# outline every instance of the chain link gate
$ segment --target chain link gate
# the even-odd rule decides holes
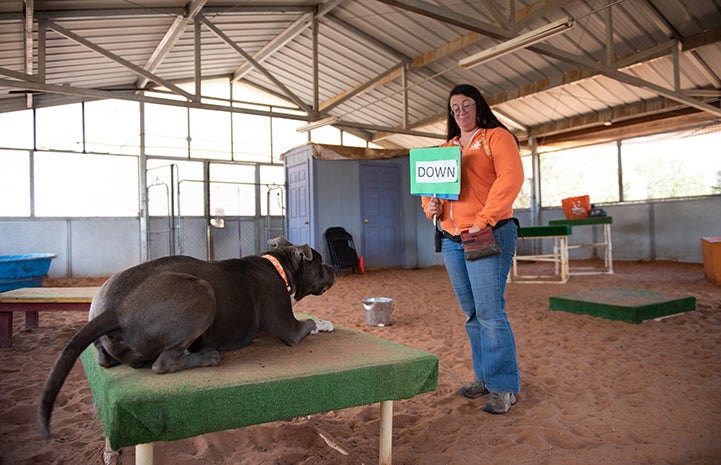
[[[206,197],[213,195],[210,186],[215,183],[204,181],[178,179],[177,165],[168,165],[148,170],[149,184],[147,190],[149,211],[156,213],[149,217],[148,230],[148,259],[171,255],[187,255],[206,260],[219,260],[263,253],[267,248],[267,240],[285,234],[285,187],[277,184],[219,183],[225,186],[251,187],[254,192],[254,198],[259,199],[265,194],[265,201],[255,208],[256,212],[263,211],[265,215],[226,215],[223,208],[214,215],[196,216],[184,214],[183,205],[189,202],[181,202],[185,193],[198,191],[184,187],[194,183],[202,183]],[[226,204],[231,211],[242,211],[242,205]],[[234,200],[240,204],[244,200],[238,194]],[[207,205],[205,210],[211,209]]]

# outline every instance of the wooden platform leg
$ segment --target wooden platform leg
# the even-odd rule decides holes
[[[7,312],[0,312],[0,348],[10,347],[12,343],[13,327],[12,319],[13,315],[12,310]]]
[[[392,433],[393,411],[393,401],[381,401],[380,429],[379,434],[379,465],[391,465],[392,461]]]
[[[559,239],[560,254],[561,278],[562,283],[567,282],[570,273],[569,268],[568,241],[568,236],[564,236]]]
[[[39,327],[39,312],[35,311],[25,311],[25,329],[35,329]]]
[[[139,444],[135,446],[135,465],[153,465],[154,461],[154,447],[152,442],[147,444]]]
[[[605,241],[607,245],[606,248],[606,252],[605,256],[607,272],[609,274],[613,274],[612,244],[611,233],[611,224],[604,224],[604,231]]]

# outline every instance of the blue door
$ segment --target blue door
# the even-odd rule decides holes
[[[362,254],[365,266],[371,268],[391,267],[402,266],[403,255],[402,232],[401,185],[400,166],[395,164],[366,162],[360,164],[361,213],[363,221],[362,230]]]
[[[311,239],[311,231],[310,227],[311,219],[311,186],[310,179],[309,160],[306,160],[299,164],[287,167],[286,173],[288,186],[287,191],[287,222],[288,240],[294,244],[312,244]]]

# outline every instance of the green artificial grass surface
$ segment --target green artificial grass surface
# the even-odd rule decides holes
[[[546,237],[567,236],[571,234],[572,230],[571,226],[565,225],[560,225],[558,226],[543,226],[521,227],[518,232],[518,236],[522,238],[542,237]]]
[[[113,449],[158,441],[170,441],[208,433],[389,400],[405,399],[436,389],[438,380],[438,358],[434,355],[364,333],[338,327],[332,332],[308,336],[298,346],[289,347],[270,335],[257,338],[250,346],[233,352],[222,353],[220,366],[187,370],[158,376],[148,368],[135,369],[122,365],[106,369],[96,364],[96,348],[92,345],[82,354],[81,358],[104,428],[105,434]]]
[[[612,224],[614,219],[610,216],[606,216],[604,217],[591,217],[576,219],[568,219],[550,220],[548,225],[568,225],[572,226],[581,225],[608,224]]]
[[[621,288],[599,288],[558,296],[552,296],[549,300],[549,305],[552,310],[560,310],[580,314],[587,314],[613,320],[619,320],[637,324],[647,320],[671,315],[683,312],[695,310],[695,297],[691,296],[679,297],[656,292],[636,290]]]

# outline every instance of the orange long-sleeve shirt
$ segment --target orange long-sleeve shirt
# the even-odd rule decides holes
[[[462,147],[461,168],[461,190],[458,200],[441,199],[443,208],[440,220],[441,228],[453,235],[457,235],[475,225],[480,227],[493,226],[500,220],[512,217],[513,213],[512,206],[524,182],[524,175],[519,151],[514,136],[502,127],[476,130],[466,147]],[[422,206],[429,220],[433,218],[428,213],[428,203],[431,197],[422,197]],[[484,131],[492,155],[487,154],[482,141],[482,136]],[[446,146],[460,145],[457,137],[441,145]]]

